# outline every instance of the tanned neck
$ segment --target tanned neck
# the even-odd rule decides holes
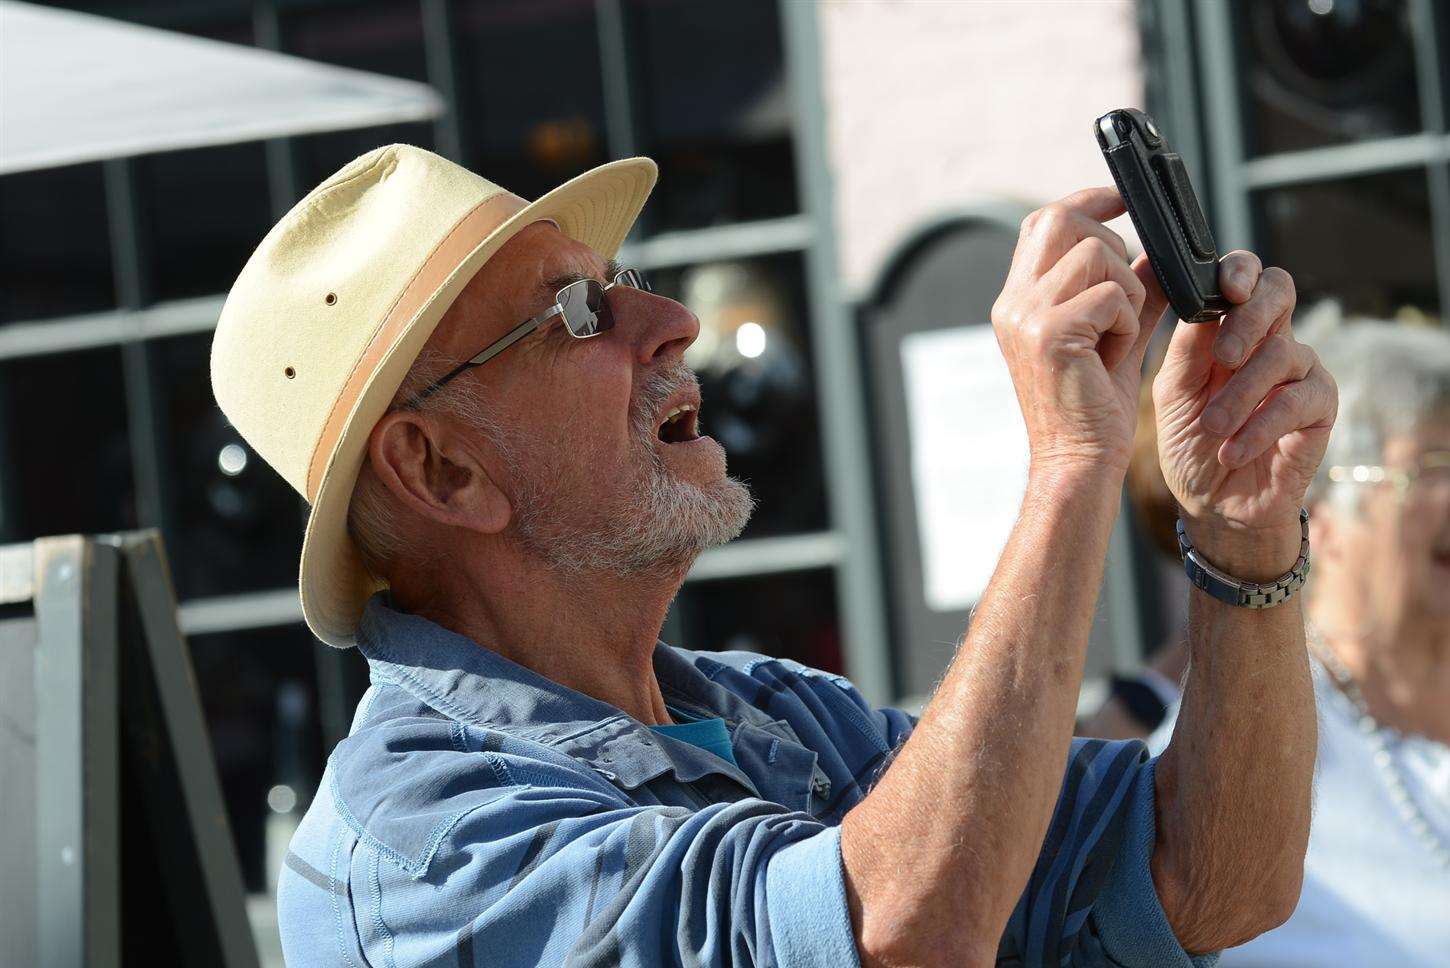
[[[557,683],[616,707],[646,725],[671,724],[653,668],[653,653],[666,613],[689,567],[662,569],[659,574],[564,576],[524,559],[505,567],[455,570],[452,579],[435,574],[394,574],[391,593],[399,608],[433,621]]]

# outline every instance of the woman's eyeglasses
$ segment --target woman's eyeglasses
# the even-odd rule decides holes
[[[1450,484],[1450,451],[1435,450],[1423,453],[1413,464],[1403,469],[1376,465],[1331,466],[1326,473],[1330,480],[1339,483],[1376,484],[1386,482],[1392,483],[1400,495],[1419,489],[1427,490],[1438,485]]]
[[[593,279],[580,279],[558,290],[554,304],[542,313],[527,320],[425,389],[402,406],[406,408],[414,407],[455,377],[467,369],[481,365],[530,334],[555,316],[561,316],[567,330],[574,338],[583,339],[599,335],[613,327],[614,317],[605,295],[609,289],[620,285],[648,292],[653,292],[642,272],[636,269],[628,268],[619,271],[609,283],[603,284]]]

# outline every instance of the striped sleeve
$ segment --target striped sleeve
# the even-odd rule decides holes
[[[1142,742],[1074,739],[1059,797],[1040,855],[999,945],[998,965],[1121,966],[1125,968],[1206,968],[1217,963],[1217,955],[1189,956],[1177,942],[1159,902],[1149,868],[1155,837],[1153,767]]]
[[[838,968],[858,964],[846,898],[838,832],[804,814],[758,799],[713,804],[694,811],[682,807],[630,806],[570,785],[568,776],[551,786],[547,769],[538,768],[530,783],[499,788],[498,795],[450,821],[423,865],[411,871],[368,849],[354,895],[360,899],[363,946],[373,965],[422,965],[456,967],[550,965],[592,968],[668,965],[696,968],[730,965],[764,968]]]

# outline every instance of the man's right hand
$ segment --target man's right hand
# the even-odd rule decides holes
[[[1109,467],[1124,472],[1129,459],[1138,402],[1142,360],[1153,328],[1167,304],[1157,284],[1146,286],[1139,272],[1152,272],[1142,259],[1137,270],[1129,263],[1123,238],[1101,224],[1124,213],[1125,207],[1116,188],[1104,187],[1081,190],[1029,214],[1023,221],[1007,282],[992,311],[994,331],[1009,368],[1024,418],[1035,469],[1056,465]]]

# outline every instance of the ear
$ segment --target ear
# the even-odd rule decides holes
[[[430,520],[486,534],[500,534],[511,518],[511,503],[484,467],[476,446],[446,422],[429,415],[422,415],[410,410],[397,410],[386,413],[374,428],[369,439],[369,455],[374,471],[398,500],[418,514]]]

